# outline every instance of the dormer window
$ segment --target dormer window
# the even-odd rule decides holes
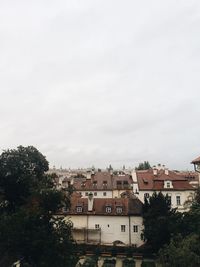
[[[117,189],[122,189],[122,182],[121,181],[117,181]]]
[[[164,188],[173,188],[172,181],[164,181]]]
[[[104,189],[107,188],[107,181],[103,181],[103,187]]]
[[[97,186],[97,181],[93,181],[93,188],[96,188]]]
[[[106,209],[106,213],[111,213],[112,211],[112,210],[111,206],[107,206]]]
[[[125,180],[124,182],[123,180],[123,185],[125,189],[127,189],[129,185],[128,183],[129,182]]]
[[[77,206],[76,209],[77,213],[81,213],[83,210],[82,206]]]
[[[123,210],[122,207],[118,206],[117,208],[116,206],[116,213],[121,214]]]
[[[81,185],[81,187],[85,187],[85,182],[82,182]]]

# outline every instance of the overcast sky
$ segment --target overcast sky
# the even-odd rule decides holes
[[[20,146],[34,145],[49,159],[50,166],[63,167],[105,167],[111,164],[115,167],[124,165],[132,167],[145,160],[149,160],[151,164],[163,163],[172,169],[192,169],[190,161],[200,155],[200,124],[199,120],[200,108],[200,0],[137,1],[133,0],[84,0],[74,1],[58,0],[54,1],[46,0],[0,0],[0,150]]]

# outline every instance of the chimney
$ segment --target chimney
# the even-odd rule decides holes
[[[131,174],[132,176],[132,178],[133,182],[137,183],[137,175],[135,169],[133,169]]]
[[[86,175],[86,179],[89,180],[91,179],[91,172],[89,171],[87,171]]]
[[[95,170],[93,169],[92,168],[91,175],[95,175]]]
[[[162,169],[162,166],[159,162],[157,165],[157,169],[160,170]]]
[[[158,171],[154,165],[153,170],[153,174],[155,177],[158,173]]]
[[[166,175],[169,175],[169,170],[166,168],[165,167],[164,171]]]
[[[94,200],[93,195],[90,191],[88,198],[88,211],[93,211],[93,204]]]
[[[75,184],[74,183],[74,178],[72,178],[70,182],[71,185]]]

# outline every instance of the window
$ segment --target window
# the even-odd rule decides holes
[[[107,187],[107,181],[103,181],[103,188],[106,189]]]
[[[97,186],[97,181],[93,181],[93,187],[96,188]]]
[[[103,192],[103,196],[106,196],[108,194],[105,192]]]
[[[176,196],[176,200],[177,206],[181,205],[181,201],[180,196]]]
[[[117,189],[122,189],[122,182],[121,181],[117,181],[116,185],[117,183]]]
[[[170,189],[170,182],[168,182],[166,184],[168,189],[169,187]]]
[[[121,212],[122,214],[122,207],[116,207],[116,213],[120,214]]]
[[[95,224],[95,229],[99,229],[100,228],[99,224]]]
[[[106,213],[111,213],[112,212],[112,208],[109,206],[107,206],[106,209]]]
[[[88,196],[88,192],[85,192],[85,196]]]
[[[144,196],[144,198],[149,198],[149,193],[145,193]]]
[[[125,232],[126,230],[126,226],[125,225],[121,225],[121,232]]]
[[[77,206],[76,211],[78,212],[82,212],[82,207],[81,206]]]
[[[168,181],[164,181],[164,188],[169,188],[167,189],[172,188],[173,188],[173,186],[172,181],[166,180]]]
[[[170,205],[171,205],[171,196],[168,195],[167,197]]]
[[[128,181],[124,180],[123,183],[124,188],[127,189],[129,186]]]
[[[138,225],[133,225],[133,232],[136,233],[138,232]]]
[[[94,196],[97,196],[97,192],[94,192]]]
[[[85,187],[85,182],[82,182],[81,185],[81,187]]]

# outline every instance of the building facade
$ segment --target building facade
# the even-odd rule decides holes
[[[142,204],[140,200],[134,197],[132,198],[121,198],[117,199],[111,198],[94,198],[92,192],[87,198],[81,198],[80,195],[76,194],[72,197],[72,204],[70,210],[65,213],[66,219],[70,219],[73,223],[73,238],[79,243],[107,245],[137,246],[141,246],[143,243],[141,236],[143,228],[142,209]]]
[[[155,192],[161,192],[165,195],[167,195],[171,203],[172,208],[176,208],[180,211],[185,211],[188,209],[189,205],[193,199],[196,188],[192,185],[184,175],[178,174],[174,171],[170,171],[167,169],[158,169],[154,168],[154,169],[145,170],[141,171],[136,171],[132,173],[133,181],[133,191],[143,203],[145,198],[149,198]]]

